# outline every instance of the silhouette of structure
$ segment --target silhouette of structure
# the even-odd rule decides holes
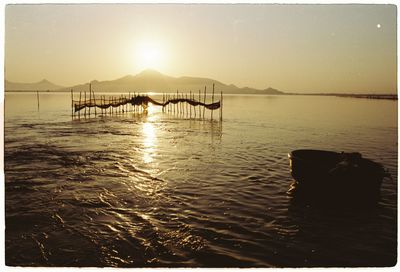
[[[135,94],[123,95],[106,97],[104,94],[96,97],[94,92],[91,88],[91,84],[89,84],[89,98],[87,101],[87,93],[85,92],[82,100],[82,92],[79,93],[79,100],[74,100],[73,90],[71,90],[71,96],[72,118],[81,118],[81,111],[83,111],[83,117],[86,118],[91,116],[91,110],[93,107],[95,116],[98,114],[96,109],[100,109],[101,115],[111,114],[109,115],[133,112],[140,112],[147,113],[147,110],[149,103],[158,106],[162,106],[162,111],[185,116],[192,118],[205,118],[205,109],[211,110],[211,119],[213,119],[213,111],[219,109],[219,118],[222,122],[222,102],[223,96],[221,91],[220,101],[214,102],[214,83],[211,98],[211,103],[206,103],[206,87],[205,87],[203,97],[201,97],[200,89],[198,99],[197,101],[193,92],[193,95],[191,91],[188,98],[188,94],[180,94],[177,90],[176,94],[163,94],[163,98],[162,102],[158,102],[147,95]]]

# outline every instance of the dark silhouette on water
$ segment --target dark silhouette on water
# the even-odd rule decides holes
[[[84,109],[84,116],[86,116],[86,109],[89,108],[89,117],[90,115],[90,109],[94,108],[96,117],[96,108],[100,108],[105,115],[109,108],[111,115],[114,111],[121,113],[129,112],[128,105],[134,106],[135,112],[138,107],[144,112],[147,112],[147,110],[149,103],[158,106],[163,106],[163,113],[166,107],[168,111],[171,111],[175,112],[175,106],[172,110],[170,105],[176,105],[176,109],[178,113],[188,115],[188,105],[190,109],[190,118],[191,116],[191,107],[199,106],[203,107],[203,119],[205,115],[205,109],[211,110],[211,119],[213,119],[213,111],[219,109],[220,114],[219,119],[222,120],[222,101],[223,97],[221,91],[220,101],[214,102],[215,85],[213,84],[211,100],[211,103],[206,103],[206,86],[204,90],[204,101],[201,102],[200,90],[198,101],[194,97],[190,91],[190,96],[181,94],[177,91],[176,95],[163,94],[163,101],[159,102],[146,95],[135,95],[131,96],[130,92],[128,97],[121,95],[118,97],[110,97],[106,100],[105,96],[100,96],[100,99],[96,99],[95,94],[91,87],[89,83],[89,100],[86,99],[86,92],[84,92],[84,100],[82,100],[82,93],[80,91],[79,100],[74,100],[73,95],[73,90],[71,89],[72,118],[74,118],[74,113],[78,112],[78,117],[80,117],[80,111]],[[199,109],[199,117],[201,117],[201,109]],[[196,116],[196,111],[194,110],[195,118]],[[186,107],[182,106],[185,102]]]
[[[382,165],[365,158],[359,153],[339,153],[330,151],[310,150],[296,150],[289,154],[291,173],[295,181],[289,191],[297,198],[302,198],[310,202],[337,207],[361,206],[373,204],[376,204],[379,199],[380,193],[380,187],[383,179],[387,174]]]
[[[170,99],[165,102],[158,102],[146,95],[139,95],[128,99],[130,98],[123,98],[114,101],[112,100],[107,103],[97,103],[95,100],[83,101],[80,104],[79,102],[74,104],[75,112],[77,112],[86,107],[90,108],[92,107],[96,107],[104,109],[107,109],[111,107],[117,107],[122,106],[128,104],[147,107],[149,103],[159,106],[166,107],[168,104],[187,103],[192,106],[202,106],[208,109],[213,110],[217,109],[221,107],[220,101],[208,104],[191,99],[185,98],[180,98]]]

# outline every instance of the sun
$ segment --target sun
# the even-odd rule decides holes
[[[165,63],[165,53],[160,42],[139,42],[136,47],[135,56],[134,60],[136,65],[135,65],[139,70],[152,69],[159,70],[163,70]]]

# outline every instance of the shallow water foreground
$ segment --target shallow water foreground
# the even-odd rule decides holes
[[[5,185],[6,223],[5,244],[6,264],[13,266],[96,266],[139,267],[227,267],[394,266],[397,258],[397,101],[386,101],[332,97],[288,96],[224,96],[224,121],[196,120],[161,112],[157,109],[151,109],[148,115],[132,114],[72,120],[69,94],[41,94],[39,112],[37,108],[36,94],[7,93],[5,101]],[[392,179],[385,178],[381,190],[381,201],[372,208],[357,210],[348,209],[338,210],[299,204],[287,192],[292,181],[289,171],[287,153],[298,148],[311,148],[350,152],[359,151],[366,157],[383,164],[392,175]]]

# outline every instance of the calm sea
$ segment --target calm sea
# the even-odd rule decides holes
[[[214,112],[214,121],[196,119],[162,112],[153,106],[147,115],[130,113],[72,120],[70,94],[40,94],[38,111],[36,94],[6,93],[5,98],[5,247],[6,265],[21,266],[206,267],[394,266],[397,260],[397,101],[311,96],[224,96],[223,122],[218,122],[218,111]],[[287,155],[290,151],[302,148],[326,149],[336,151],[361,152],[363,156],[383,164],[393,177],[384,179],[381,189],[381,199],[377,205],[364,210],[343,209],[339,211],[312,205],[299,205],[287,191],[293,180],[290,175]]]

